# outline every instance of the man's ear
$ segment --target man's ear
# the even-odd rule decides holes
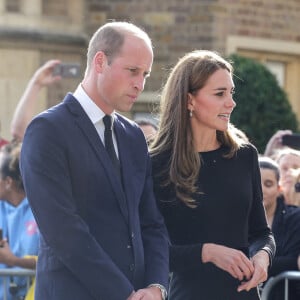
[[[107,61],[106,57],[103,51],[99,51],[95,54],[94,59],[94,61],[95,69],[97,73],[102,73],[103,70],[105,65],[106,65]]]

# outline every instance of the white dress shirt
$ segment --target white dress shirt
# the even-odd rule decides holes
[[[81,84],[79,84],[73,95],[77,100],[80,104],[94,125],[103,144],[104,145],[105,145],[104,140],[104,134],[105,126],[104,128],[103,118],[105,114],[95,103],[87,94],[84,90]],[[112,134],[113,142],[115,150],[117,157],[119,157],[117,143],[115,135],[114,130],[112,130]],[[113,127],[114,117],[114,111],[111,115],[112,119],[112,125]]]

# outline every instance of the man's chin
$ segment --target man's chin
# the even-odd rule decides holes
[[[133,104],[131,104],[129,105],[116,108],[116,110],[122,113],[126,113],[131,111]]]

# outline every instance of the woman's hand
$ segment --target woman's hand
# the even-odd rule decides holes
[[[202,252],[202,259],[203,263],[210,262],[214,264],[219,268],[229,273],[233,277],[241,281],[247,279],[245,280],[250,280],[252,277],[254,272],[254,268],[253,264],[245,254],[241,251],[231,248],[216,244],[208,243],[203,245]]]
[[[267,251],[261,250],[250,259],[253,263],[254,268],[254,272],[252,278],[248,281],[243,282],[238,288],[238,292],[244,290],[248,291],[253,288],[258,286],[261,283],[267,280],[268,276],[269,257],[268,253],[266,252]]]

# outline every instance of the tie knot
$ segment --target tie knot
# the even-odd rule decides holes
[[[112,128],[112,120],[110,115],[106,115],[103,117],[103,121],[105,128],[106,129],[107,129],[111,130]]]

